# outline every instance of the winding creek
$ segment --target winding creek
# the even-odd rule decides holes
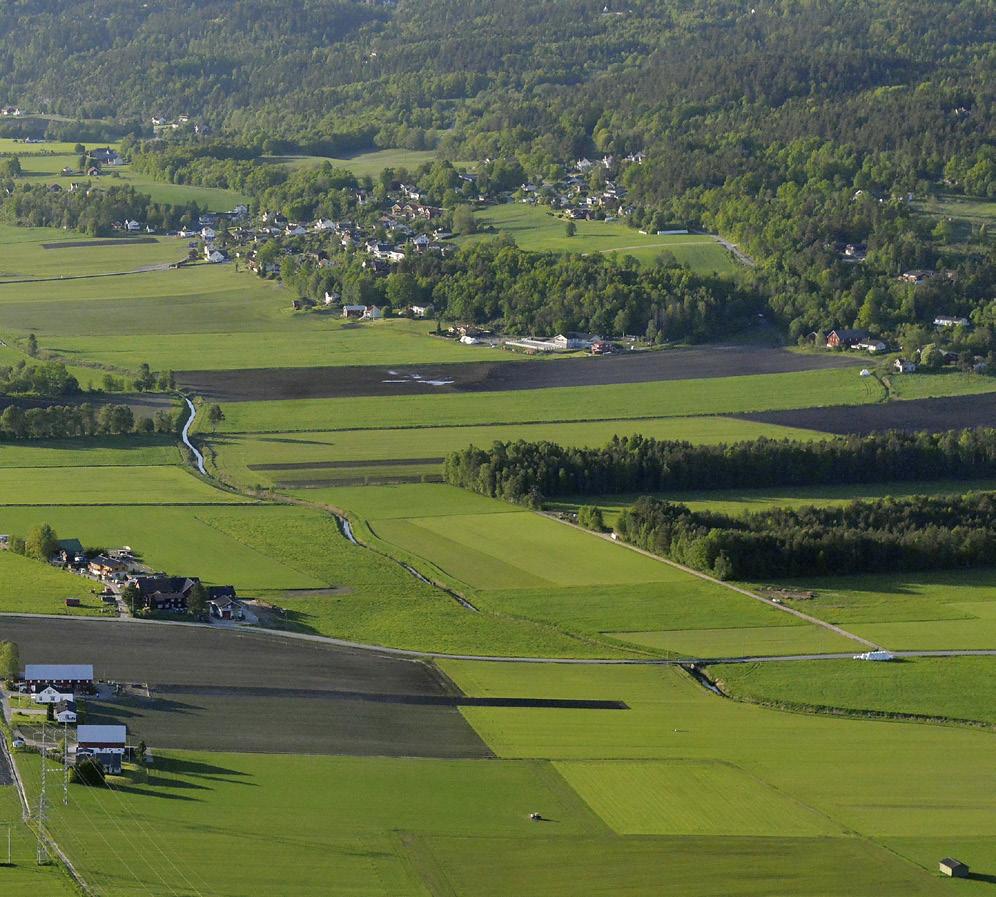
[[[196,417],[196,407],[190,398],[183,396],[190,412],[190,416],[184,425],[181,435],[182,440],[194,456],[199,473],[204,476],[207,476],[205,465],[205,460],[203,454],[194,446],[189,437],[190,430]]]

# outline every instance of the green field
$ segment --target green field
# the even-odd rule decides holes
[[[288,156],[268,157],[267,160],[277,164],[283,164],[295,169],[306,167],[312,167],[328,162],[339,168],[349,169],[356,177],[376,177],[386,168],[398,169],[403,168],[413,171],[424,164],[433,162],[437,157],[434,150],[410,150],[393,148],[360,153],[343,157],[299,156]]]
[[[659,497],[685,505],[694,511],[708,511],[732,515],[765,511],[777,508],[796,508],[810,506],[836,506],[859,500],[890,497],[962,494],[974,491],[996,491],[996,480],[941,480],[928,481],[788,487],[751,490],[705,490],[658,493]],[[581,504],[596,505],[602,509],[607,523],[612,524],[623,509],[639,496],[587,496],[583,500],[550,502],[553,507],[574,511]]]
[[[492,227],[513,237],[519,247],[525,250],[589,253],[614,253],[633,256],[646,263],[651,263],[664,252],[671,253],[681,263],[700,273],[731,273],[739,267],[725,249],[709,235],[645,235],[621,222],[590,221],[580,220],[575,222],[576,236],[566,237],[567,220],[557,217],[545,207],[521,203],[515,203],[486,208],[477,214],[480,227]],[[461,238],[461,244],[489,238],[486,232]]]
[[[65,188],[73,181],[106,189],[112,186],[128,185],[140,192],[151,196],[153,202],[183,205],[193,202],[202,208],[214,211],[226,211],[246,201],[246,196],[236,191],[218,188],[176,184],[156,180],[146,175],[132,170],[130,165],[104,166],[102,175],[94,178],[78,172],[79,155],[73,152],[73,143],[22,144],[9,139],[0,139],[0,152],[9,152],[18,156],[24,173],[21,179],[47,183],[56,183]],[[63,168],[73,169],[77,174],[65,176],[61,174]]]
[[[868,650],[862,644],[815,625],[772,625],[760,627],[704,628],[681,630],[612,632],[617,639],[667,653],[698,658],[713,658],[820,653],[842,653]]]
[[[973,649],[996,648],[996,567],[966,570],[950,570],[900,574],[885,574],[785,581],[778,584],[794,589],[813,589],[815,599],[799,602],[800,608],[813,615],[844,626],[850,631],[894,650]]]
[[[174,238],[141,236],[149,243],[121,243],[118,238],[92,239],[78,233],[69,234],[60,231],[54,240],[49,234],[37,234],[37,241],[20,241],[5,247],[0,253],[0,282],[34,278],[59,279],[67,278],[74,282],[57,287],[63,294],[72,293],[79,284],[73,278],[133,272],[149,266],[171,264],[187,258],[187,244]],[[44,248],[49,244],[88,242],[96,245]],[[101,281],[104,292],[116,289],[109,281]]]
[[[480,609],[589,641],[588,652],[601,650],[607,656],[636,645],[650,653],[689,656],[730,656],[726,644],[745,632],[765,650],[742,653],[792,653],[798,650],[850,650],[855,643],[836,637],[827,638],[822,629],[664,563],[544,516],[448,486],[423,484],[300,491],[302,497],[351,510],[360,537],[464,594]],[[646,637],[652,627],[670,631],[661,639]]]
[[[78,893],[63,870],[55,865],[39,866],[36,857],[36,839],[26,826],[20,823],[22,808],[14,786],[0,786],[0,864],[7,862],[7,832],[10,825],[12,866],[0,865],[0,886],[5,897],[69,897]]]
[[[179,449],[172,438],[164,436],[136,436],[123,437],[99,437],[84,439],[36,441],[0,444],[0,468],[11,468],[135,466],[156,466],[176,464],[181,461]]]
[[[761,437],[805,439],[823,437],[819,433],[740,420],[704,417],[597,421],[580,423],[445,427],[427,427],[401,430],[381,429],[329,432],[294,432],[273,434],[208,436],[218,466],[225,475],[250,484],[292,483],[302,480],[336,479],[365,473],[372,476],[383,475],[381,466],[361,467],[358,462],[438,458],[472,444],[485,447],[499,440],[551,440],[563,445],[604,446],[614,435],[636,433],[661,439],[679,439],[699,443],[711,443],[752,439]],[[351,466],[333,469],[307,466],[291,470],[251,470],[249,465],[298,464],[321,464],[329,462],[350,462]],[[419,473],[439,473],[439,466],[419,466]]]
[[[623,712],[518,708],[465,708],[462,712],[501,758],[489,762],[156,751],[153,770],[111,780],[107,789],[72,788],[68,807],[53,801],[49,825],[100,895],[184,895],[265,891],[291,896],[316,894],[529,897],[584,895],[637,897],[657,891],[663,867],[678,893],[707,897],[718,894],[811,897],[942,895],[952,887],[935,873],[937,858],[951,852],[984,871],[996,825],[988,784],[993,782],[990,733],[973,730],[787,714],[715,697],[678,670],[629,667],[530,666],[452,661],[442,666],[469,695],[616,699],[629,705]],[[236,828],[244,851],[236,865],[216,861]],[[37,761],[26,756],[20,761],[33,790],[37,787]],[[984,893],[986,880],[958,884],[967,893]],[[530,822],[528,813],[541,812],[545,822]]]
[[[912,658],[890,663],[859,663],[851,661],[834,661],[721,665],[710,667],[706,672],[718,681],[724,691],[739,699],[777,705],[822,708],[837,708],[857,712],[922,715],[943,719],[980,721],[996,726],[996,657]]]
[[[156,466],[152,467],[126,466],[122,467],[95,467],[86,469],[66,467],[10,468],[0,469],[0,506],[161,504],[165,505],[242,503],[248,499],[212,488],[193,473],[177,467]]]
[[[226,266],[204,265],[66,282],[57,279],[24,284],[0,284],[0,335],[14,339],[35,331],[42,347],[70,361],[112,365],[131,370],[146,361],[156,370],[225,369],[252,367],[321,366],[424,363],[477,360],[481,354],[454,341],[428,337],[432,324],[401,319],[365,323],[347,322],[332,314],[294,314],[288,294],[279,285]],[[102,248],[78,250],[102,255],[101,264],[132,271],[147,262],[150,246],[120,245],[111,256]],[[486,355],[488,360],[516,362],[521,356],[497,352]],[[56,255],[77,250],[42,250]]]
[[[20,556],[8,551],[0,551],[0,612],[81,615],[97,615],[103,611],[103,603],[91,593],[95,585],[89,580],[62,571],[35,559]],[[81,600],[81,607],[65,607],[65,598],[77,598]],[[0,520],[3,525],[9,525],[8,515],[2,514]]]

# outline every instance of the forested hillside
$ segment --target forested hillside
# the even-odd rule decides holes
[[[29,115],[0,122],[0,134],[42,129],[64,136],[86,133],[79,115],[150,137],[152,118],[185,115],[236,150],[221,163],[201,159],[182,176],[200,183],[240,184],[257,199],[298,211],[301,197],[271,189],[278,179],[258,161],[263,154],[299,151],[330,155],[374,147],[434,149],[445,159],[479,163],[488,158],[537,183],[556,178],[579,157],[615,156],[612,175],[626,195],[626,221],[638,228],[690,227],[720,234],[740,244],[760,264],[743,276],[793,340],[841,326],[894,335],[903,348],[928,342],[929,332],[908,332],[942,314],[969,317],[976,328],[972,351],[988,351],[992,344],[994,255],[987,223],[962,226],[916,212],[916,201],[941,190],[980,200],[996,195],[993,105],[996,19],[987,0],[822,0],[754,3],[574,0],[400,0],[396,3],[337,0],[163,0],[141,4],[125,0],[13,0],[0,7],[0,53],[0,103],[17,102]],[[307,208],[333,210],[343,203],[329,192],[308,197]],[[897,279],[903,272],[926,269],[938,275],[913,287]],[[145,170],[175,170],[175,164],[158,164],[146,147]],[[636,153],[640,164],[617,164]]]

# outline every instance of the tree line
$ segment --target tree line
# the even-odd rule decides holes
[[[472,446],[447,456],[443,472],[447,482],[495,498],[539,508],[546,497],[621,494],[675,490],[700,490],[824,484],[985,478],[996,474],[996,428],[979,428],[938,433],[893,431],[865,436],[840,436],[817,441],[761,439],[728,444],[706,445],[634,435],[614,437],[602,448],[564,446],[551,442],[497,441],[487,450]]]
[[[173,434],[178,432],[184,418],[182,411],[174,413],[162,408],[152,416],[136,416],[132,408],[123,404],[107,404],[96,406],[90,403],[23,408],[14,404],[7,405],[0,414],[0,440],[71,439],[109,435],[148,434]]]
[[[642,497],[621,513],[615,529],[626,541],[723,579],[756,580],[791,577],[915,571],[991,565],[996,557],[996,497],[989,492],[957,496],[890,498],[852,502],[840,507],[783,508],[736,516],[713,512],[693,512],[686,506],[650,496]]]

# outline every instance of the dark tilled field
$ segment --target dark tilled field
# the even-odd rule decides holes
[[[996,428],[996,392],[948,398],[936,398],[900,401],[874,405],[826,407],[751,413],[731,416],[741,419],[837,434],[862,434],[893,429],[939,431],[983,426]]]
[[[91,702],[89,722],[122,722],[153,747],[243,751],[443,757],[489,757],[491,753],[454,706],[406,704],[372,700],[334,700],[331,693],[345,691],[368,695],[457,696],[457,690],[428,663],[253,633],[105,621],[0,618],[0,639],[17,641],[22,662],[94,663],[97,678],[150,685],[151,698],[131,697],[110,703]],[[329,692],[328,700],[314,700],[315,692]],[[274,695],[266,689],[284,690]]]
[[[177,378],[182,387],[215,402],[407,395],[446,392],[482,392],[579,386],[590,386],[801,371],[856,365],[855,359],[841,354],[810,355],[794,353],[781,349],[717,346],[708,348],[646,352],[603,357],[539,360],[531,362],[474,362],[394,368],[375,366],[257,369],[181,372]]]

